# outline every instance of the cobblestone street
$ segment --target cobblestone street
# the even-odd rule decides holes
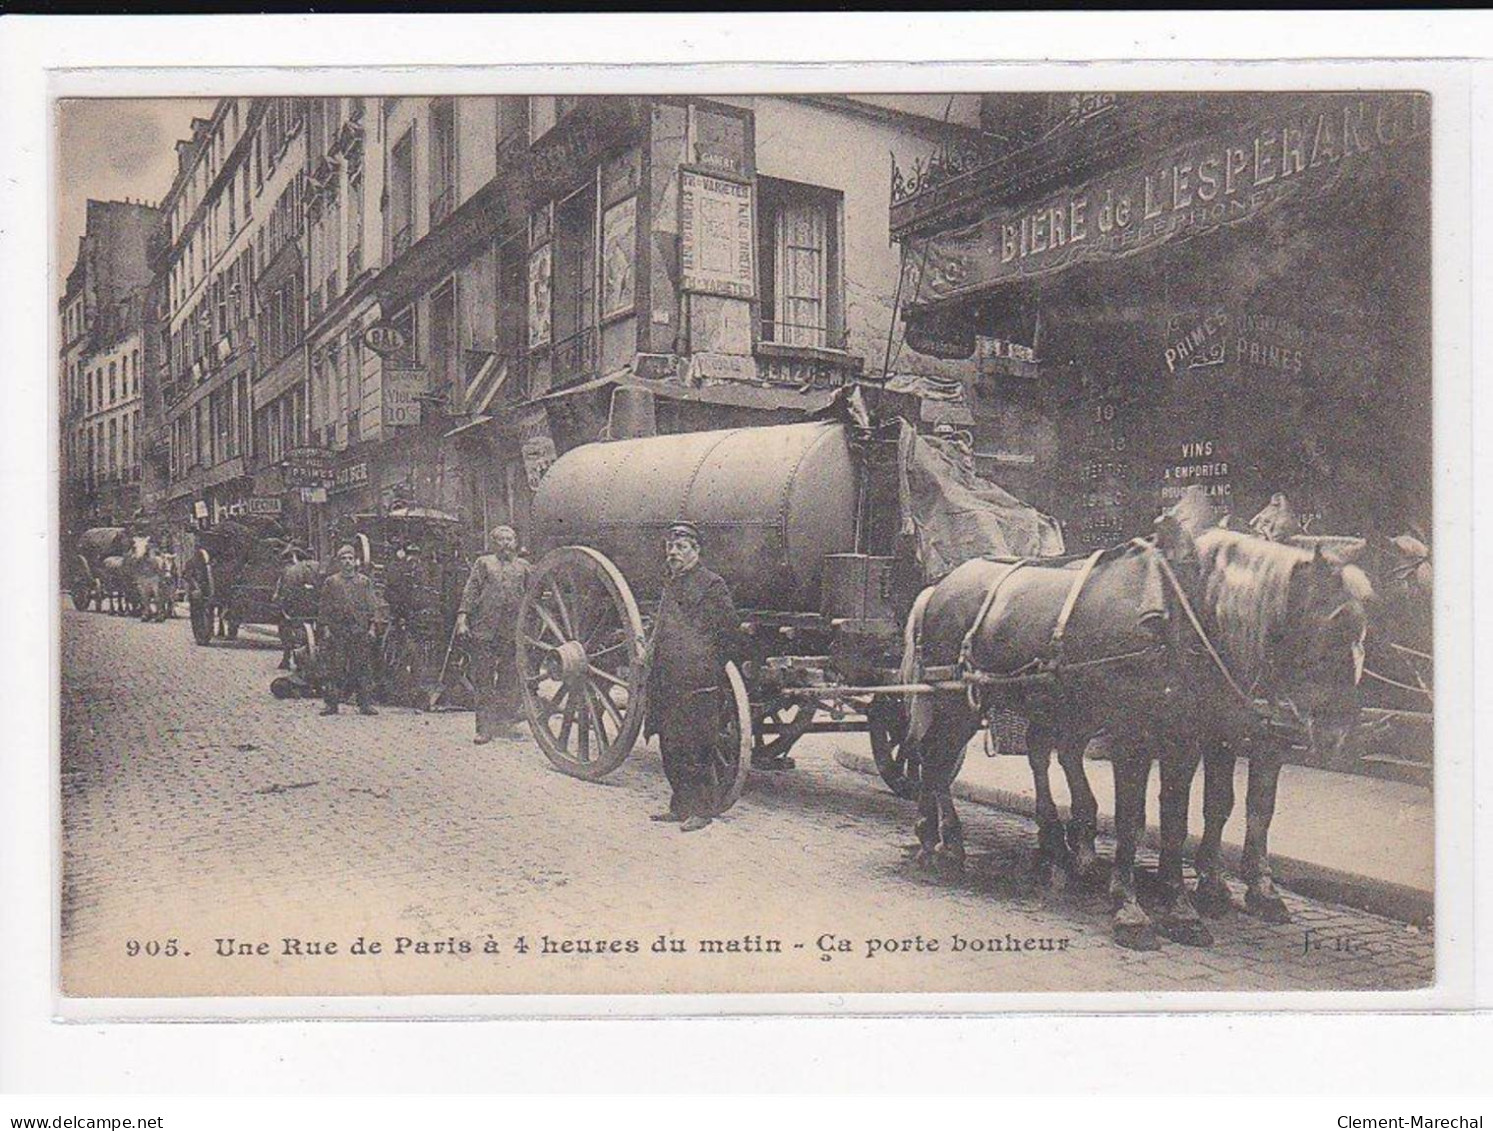
[[[971,868],[954,884],[915,869],[909,856],[913,811],[875,780],[835,764],[837,744],[865,744],[864,735],[824,736],[798,746],[796,773],[754,776],[744,800],[707,831],[691,835],[646,820],[667,801],[655,746],[643,747],[603,785],[560,775],[528,741],[473,747],[471,715],[382,708],[379,718],[318,716],[316,702],[275,701],[267,691],[279,653],[259,637],[197,648],[183,619],[153,625],[66,608],[62,624],[62,971],[70,995],[708,991],[1404,989],[1427,985],[1433,974],[1431,933],[1288,895],[1295,923],[1274,927],[1238,913],[1214,923],[1215,947],[1131,953],[1112,944],[1104,899],[1062,886],[1037,890],[1028,876],[1035,831],[1030,821],[963,803]],[[267,952],[221,957],[219,949],[263,944]],[[660,936],[681,942],[684,953],[655,953]],[[380,953],[356,953],[359,937]],[[335,955],[306,953],[333,942]]]

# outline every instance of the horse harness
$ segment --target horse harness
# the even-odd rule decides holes
[[[974,643],[1007,581],[1024,567],[1052,564],[1052,559],[1019,558],[987,590],[977,615],[961,642],[958,661],[947,673],[964,684],[971,709],[984,713],[980,688],[992,685],[1060,684],[1065,673],[1158,656],[1169,647],[1164,643],[1102,657],[1076,661],[1068,660],[1063,652],[1067,628],[1080,597],[1096,566],[1112,549],[1097,550],[1086,557],[1070,585],[1048,641],[1047,652],[1012,672],[992,673],[980,669],[973,660]],[[1241,686],[1207,632],[1167,558],[1150,540],[1137,538],[1125,544],[1152,554],[1177,600],[1192,633],[1234,697],[1262,730],[1285,730],[1297,733],[1304,728],[1302,715],[1288,697],[1278,701],[1258,696]],[[932,667],[926,671],[929,678],[944,674]]]

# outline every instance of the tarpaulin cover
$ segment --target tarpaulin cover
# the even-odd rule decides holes
[[[957,443],[918,435],[904,422],[899,442],[905,517],[910,519],[916,534],[924,574],[929,584],[938,580],[965,561],[979,557],[1046,557],[1064,554],[1064,542],[1059,523],[974,472],[968,453]]]

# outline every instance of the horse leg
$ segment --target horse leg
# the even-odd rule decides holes
[[[1136,750],[1127,743],[1116,742],[1112,758],[1115,787],[1116,852],[1109,883],[1109,892],[1115,907],[1113,931],[1116,944],[1129,949],[1156,950],[1159,944],[1154,927],[1137,900],[1134,879],[1135,856],[1139,838],[1145,827],[1145,793],[1149,772],[1149,750]]]
[[[1084,763],[1085,742],[1078,735],[1068,734],[1063,737],[1058,746],[1058,759],[1068,782],[1071,801],[1067,840],[1072,871],[1082,883],[1093,883],[1100,869],[1100,862],[1095,849],[1098,814],[1098,802],[1087,779]]]
[[[1233,908],[1232,896],[1223,878],[1221,855],[1221,840],[1223,831],[1235,803],[1233,784],[1235,756],[1231,747],[1217,742],[1203,758],[1204,794],[1204,827],[1195,862],[1198,878],[1195,893],[1195,904],[1204,915],[1220,916]]]
[[[1050,883],[1054,863],[1066,863],[1067,856],[1060,815],[1052,793],[1050,779],[1051,743],[1047,734],[1034,727],[1029,731],[1027,741],[1029,765],[1032,771],[1036,797],[1036,817],[1038,825],[1038,844],[1033,862],[1034,881],[1043,888]]]
[[[919,785],[917,802],[919,815],[913,828],[919,844],[914,861],[921,867],[931,867],[939,837],[939,817],[936,793],[928,783],[927,767],[930,763],[931,752],[925,742],[922,754],[924,759],[922,776]]]
[[[1290,913],[1274,885],[1268,854],[1268,835],[1275,805],[1282,755],[1279,744],[1266,742],[1258,745],[1251,753],[1246,802],[1246,831],[1241,870],[1247,885],[1245,908],[1249,912],[1273,924],[1290,922]]]
[[[951,787],[960,763],[959,755],[978,730],[980,720],[967,709],[950,705],[950,709],[941,712],[928,733],[941,755],[931,769],[926,759],[926,745],[922,780],[936,800],[938,838],[933,850],[935,862],[941,871],[950,875],[961,874],[966,863],[962,824],[953,804]]]
[[[1161,847],[1159,871],[1167,909],[1157,922],[1157,929],[1168,938],[1184,945],[1212,946],[1213,938],[1191,899],[1183,880],[1183,859],[1188,829],[1190,792],[1200,756],[1200,746],[1194,738],[1171,734],[1165,739],[1160,759],[1160,813]]]

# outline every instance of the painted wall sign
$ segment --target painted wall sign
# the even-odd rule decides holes
[[[1376,94],[1333,94],[1301,98],[1271,117],[1221,136],[1197,140],[1175,148],[1153,160],[1134,164],[1028,205],[995,209],[971,225],[935,234],[906,257],[904,291],[915,305],[972,293],[996,285],[1051,274],[1082,263],[1120,259],[1207,232],[1244,223],[1283,206],[1322,199],[1352,180],[1374,159],[1430,129],[1430,99],[1422,94],[1396,92]]]
[[[352,490],[365,485],[370,481],[368,465],[365,461],[337,468],[333,484],[328,490],[328,494],[337,494]]]
[[[523,439],[521,446],[521,450],[527,481],[531,490],[536,490],[544,474],[555,461],[557,457],[554,440],[546,434]]]
[[[335,455],[323,448],[304,447],[291,450],[282,462],[282,471],[287,488],[297,488],[327,486],[333,481],[335,468]]]
[[[546,243],[530,253],[528,280],[528,342],[531,349],[547,345],[551,340],[551,327],[553,243]]]
[[[252,496],[248,501],[248,513],[252,515],[280,515],[283,510],[283,500],[278,496]]]
[[[407,342],[404,332],[390,323],[380,322],[365,328],[362,340],[365,345],[379,355],[385,357],[399,353],[406,348]]]
[[[684,290],[749,299],[755,297],[753,194],[752,186],[686,169],[681,171],[680,211],[681,223],[681,271]]]
[[[635,304],[636,196],[631,196],[608,208],[604,215],[602,231],[602,319],[633,310]]]
[[[427,392],[427,378],[424,370],[385,370],[383,375],[382,412],[382,424],[388,428],[406,427],[419,424],[421,420],[421,404],[418,398]]]

